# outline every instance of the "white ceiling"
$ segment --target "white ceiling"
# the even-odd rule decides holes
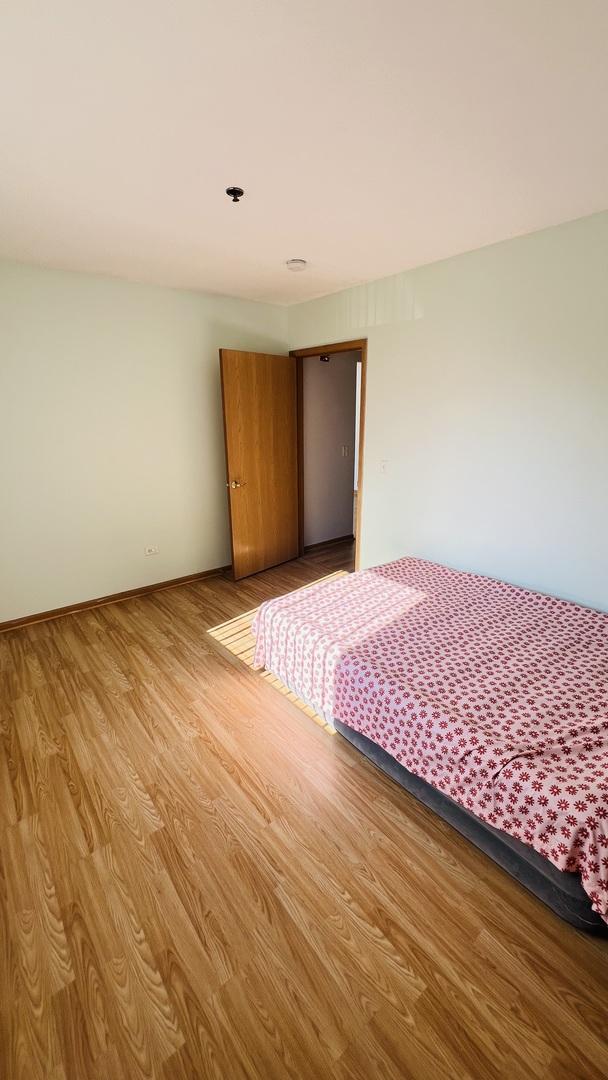
[[[422,0],[166,0],[4,0],[0,22],[0,254],[22,260],[290,304],[608,207],[608,4],[601,0]],[[283,265],[290,256],[309,260],[307,272],[293,275]],[[223,192],[229,183],[243,186],[247,197],[234,206]]]

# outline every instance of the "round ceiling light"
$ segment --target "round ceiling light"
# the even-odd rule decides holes
[[[306,260],[298,258],[294,258],[286,261],[286,265],[289,270],[295,272],[300,272],[306,269],[307,265]]]

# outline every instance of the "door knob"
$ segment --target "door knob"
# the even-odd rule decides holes
[[[233,489],[240,488],[241,486],[241,482],[237,480],[233,480],[230,484],[230,487]]]

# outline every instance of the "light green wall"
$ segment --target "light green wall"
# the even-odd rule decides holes
[[[219,566],[230,562],[218,355],[219,346],[285,352],[288,319],[284,308],[13,264],[0,264],[0,621]],[[160,554],[144,558],[144,546],[156,544]]]
[[[363,565],[367,566],[411,553],[608,609],[608,213],[603,213],[290,308],[288,337],[292,348],[360,337],[368,337],[368,372],[362,540]]]
[[[600,214],[288,309],[0,262],[0,621],[216,566],[229,561],[218,359],[219,346],[273,351],[362,336],[369,341],[362,545],[364,566],[412,553],[608,608],[608,214]],[[144,558],[146,544],[158,544],[160,555]]]

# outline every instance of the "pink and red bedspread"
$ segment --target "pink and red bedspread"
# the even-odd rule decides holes
[[[328,719],[336,718],[375,741],[407,768],[491,824],[530,845],[564,871],[579,872],[594,909],[608,921],[608,615],[476,575],[454,571],[423,560],[405,558],[389,564],[319,584],[263,604],[253,625],[256,636],[255,666],[264,666]]]

